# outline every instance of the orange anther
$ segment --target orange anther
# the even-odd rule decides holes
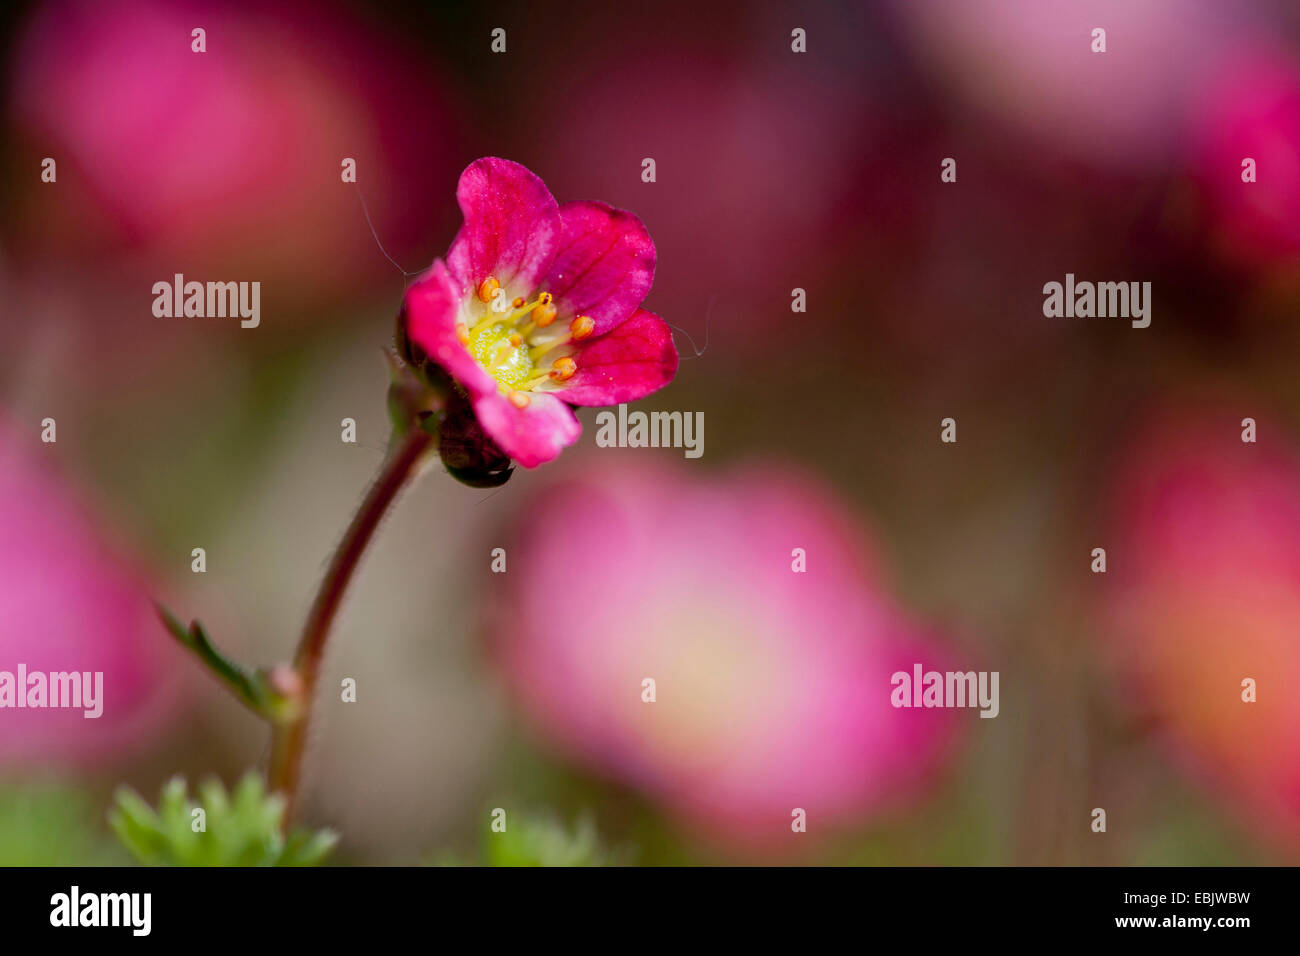
[[[572,377],[576,372],[577,368],[576,363],[573,358],[567,356],[556,359],[553,365],[551,375],[561,381],[565,381]]]
[[[533,311],[532,315],[536,325],[540,328],[545,328],[554,322],[557,316],[558,312],[557,308],[552,304],[548,302],[544,302],[536,307]]]

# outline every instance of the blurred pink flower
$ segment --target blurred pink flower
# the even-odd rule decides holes
[[[1234,59],[1207,75],[1198,113],[1192,152],[1193,171],[1207,200],[1212,236],[1220,253],[1238,264],[1260,267],[1300,261],[1300,67],[1292,56],[1267,46],[1258,45],[1234,51]],[[1243,160],[1254,159],[1256,182],[1243,182]]]
[[[638,399],[665,385],[674,376],[679,359],[668,328],[658,316],[640,307],[655,277],[655,245],[636,216],[599,202],[576,201],[558,205],[541,179],[518,163],[486,157],[471,164],[462,174],[456,193],[466,221],[449,249],[446,263],[439,259],[406,293],[401,320],[405,334],[467,393],[478,425],[504,454],[529,469],[552,459],[576,440],[582,429],[570,406],[613,405]]]
[[[953,728],[951,712],[892,708],[890,675],[948,654],[905,620],[888,596],[851,516],[821,488],[801,478],[748,471],[717,481],[694,481],[642,465],[587,468],[581,478],[552,488],[519,528],[492,629],[499,664],[530,722],[577,760],[641,790],[699,828],[706,839],[765,847],[790,837],[793,808],[807,810],[810,834],[860,821],[931,776]],[[792,571],[794,548],[806,552],[806,573]],[[641,700],[645,678],[656,681],[656,702]]]
[[[1099,166],[1128,168],[1156,166],[1175,155],[1188,117],[1195,109],[1196,81],[1235,36],[1264,35],[1275,29],[1264,6],[1225,5],[1206,0],[1146,0],[1140,3],[1115,3],[1110,0],[1072,0],[1066,4],[1031,0],[925,0],[895,0],[890,4],[921,59],[958,94],[1040,139]],[[1106,52],[1092,52],[1095,28],[1106,31]]]
[[[177,656],[168,647],[137,568],[102,542],[92,521],[37,457],[44,446],[0,420],[0,670],[16,675],[20,664],[28,672],[102,672],[102,715],[87,719],[83,709],[0,709],[0,765],[19,764],[42,767],[90,764],[111,759],[156,739],[173,698]]]
[[[213,279],[245,278],[276,286],[277,298],[302,313],[393,270],[376,248],[355,193],[362,189],[379,234],[397,255],[428,226],[434,182],[451,173],[455,120],[425,64],[335,6],[287,0],[245,5],[193,0],[128,0],[112,4],[59,0],[39,6],[16,37],[8,101],[18,130],[31,146],[33,183],[39,156],[57,160],[58,186],[23,190],[13,228],[21,232],[23,255],[102,266],[110,277],[124,267],[156,279],[185,271]],[[343,159],[355,159],[358,186],[341,181]],[[192,52],[191,30],[206,30],[206,53]]]
[[[1293,439],[1278,423],[1258,422],[1258,443],[1242,443],[1239,409],[1249,403],[1233,403],[1231,411],[1161,413],[1134,438],[1132,450],[1120,467],[1114,492],[1108,580],[1113,592],[1102,626],[1119,666],[1137,688],[1139,705],[1160,723],[1161,734],[1178,760],[1224,795],[1238,814],[1269,831],[1300,838],[1300,575],[1300,461],[1289,448]],[[1258,701],[1242,701],[1243,678],[1257,681]]]

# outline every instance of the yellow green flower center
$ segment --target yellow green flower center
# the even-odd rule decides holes
[[[529,403],[528,393],[540,386],[565,382],[575,374],[577,367],[568,345],[594,334],[594,321],[588,316],[576,316],[565,329],[553,329],[558,313],[550,293],[541,293],[531,301],[520,298],[510,299],[494,277],[489,277],[481,283],[458,324],[457,332],[460,342],[516,406],[523,408]]]
[[[501,385],[511,390],[529,390],[536,366],[531,357],[526,342],[519,348],[510,342],[511,335],[518,336],[518,329],[504,322],[496,322],[470,331],[466,347],[485,370]]]

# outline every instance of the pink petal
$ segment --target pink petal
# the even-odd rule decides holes
[[[518,408],[498,391],[474,399],[474,410],[481,426],[503,452],[523,467],[532,468],[555,458],[563,448],[574,443],[581,432],[581,426],[573,412],[566,404],[550,394],[535,392],[529,394],[530,402],[523,408]]]
[[[496,383],[459,341],[456,334],[456,324],[460,293],[455,286],[446,265],[440,259],[436,261],[407,291],[403,305],[407,335],[433,361],[442,367],[472,395],[496,393]]]
[[[451,274],[463,293],[475,288],[490,275],[513,295],[526,295],[536,289],[552,261],[561,229],[557,203],[541,179],[520,164],[497,158],[482,158],[470,164],[460,178],[456,195],[465,220],[446,257]]]
[[[580,347],[574,355],[578,370],[567,383],[553,391],[567,403],[586,406],[612,405],[640,399],[662,387],[672,380],[678,367],[679,357],[666,323],[655,314],[639,308],[633,315],[613,330]]]
[[[613,328],[630,316],[645,298],[652,284],[656,259],[655,247],[644,225],[635,215],[599,202],[582,201],[566,203],[559,209],[562,231],[544,288],[555,295],[561,317],[566,319],[578,314],[588,314],[595,322],[595,334],[599,335]]]

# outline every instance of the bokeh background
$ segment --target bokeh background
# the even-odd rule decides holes
[[[639,407],[705,413],[705,454],[596,448],[591,410],[579,445],[491,493],[463,487],[434,468],[400,501],[356,581],[330,650],[303,815],[343,833],[335,862],[410,864],[491,860],[490,809],[502,806],[521,828],[549,820],[591,853],[538,837],[538,858],[648,863],[1241,864],[1294,862],[1300,854],[1300,388],[1295,369],[1300,281],[1300,11],[1292,2],[909,0],[852,3],[396,4],[59,2],[5,5],[0,258],[0,670],[24,661],[106,671],[106,717],[0,711],[0,863],[122,863],[103,816],[121,782],[152,798],[170,775],[236,777],[266,760],[266,730],[186,659],[150,614],[149,596],[205,622],[220,644],[250,664],[287,659],[320,571],[387,446],[385,346],[408,276],[444,252],[458,225],[455,178],[477,156],[507,156],[538,172],[559,200],[598,198],[638,213],[656,241],[659,271],[646,305],[677,327],[678,379]],[[912,662],[1001,672],[1001,713],[893,711],[887,674]],[[151,285],[178,272],[195,279],[261,281],[262,323],[153,317]],[[1044,317],[1042,286],[1065,276],[1153,283],[1152,323]],[[656,704],[640,702],[640,677],[660,674]],[[808,834],[789,832],[792,806],[809,809]],[[808,576],[790,573],[793,547],[808,549]],[[336,701],[342,678],[357,679],[357,703]],[[341,158],[357,159],[358,184],[340,183]],[[490,573],[491,548],[507,548],[508,573]],[[942,418],[957,419],[958,442],[939,442]],[[358,422],[358,444],[340,442],[342,418]],[[1259,702],[1240,702],[1245,676],[1258,680]],[[1244,417],[1258,420],[1258,443],[1240,441]],[[206,548],[207,573],[190,572],[192,548]],[[489,52],[493,28],[507,30],[507,53]],[[1092,28],[1107,30],[1107,53],[1090,52]],[[1242,158],[1257,160],[1258,183],[1241,182]],[[189,52],[195,26],[207,30],[207,53]],[[1091,832],[1092,808],[1107,809],[1107,833]],[[39,180],[45,156],[57,159],[57,183]],[[957,182],[940,182],[943,158],[957,159]],[[57,443],[39,441],[44,418],[57,420]],[[1107,548],[1107,573],[1090,571],[1095,547]],[[793,28],[807,30],[807,53],[791,52]],[[642,158],[656,159],[657,182],[641,182]],[[792,289],[806,289],[807,313],[791,312]]]

